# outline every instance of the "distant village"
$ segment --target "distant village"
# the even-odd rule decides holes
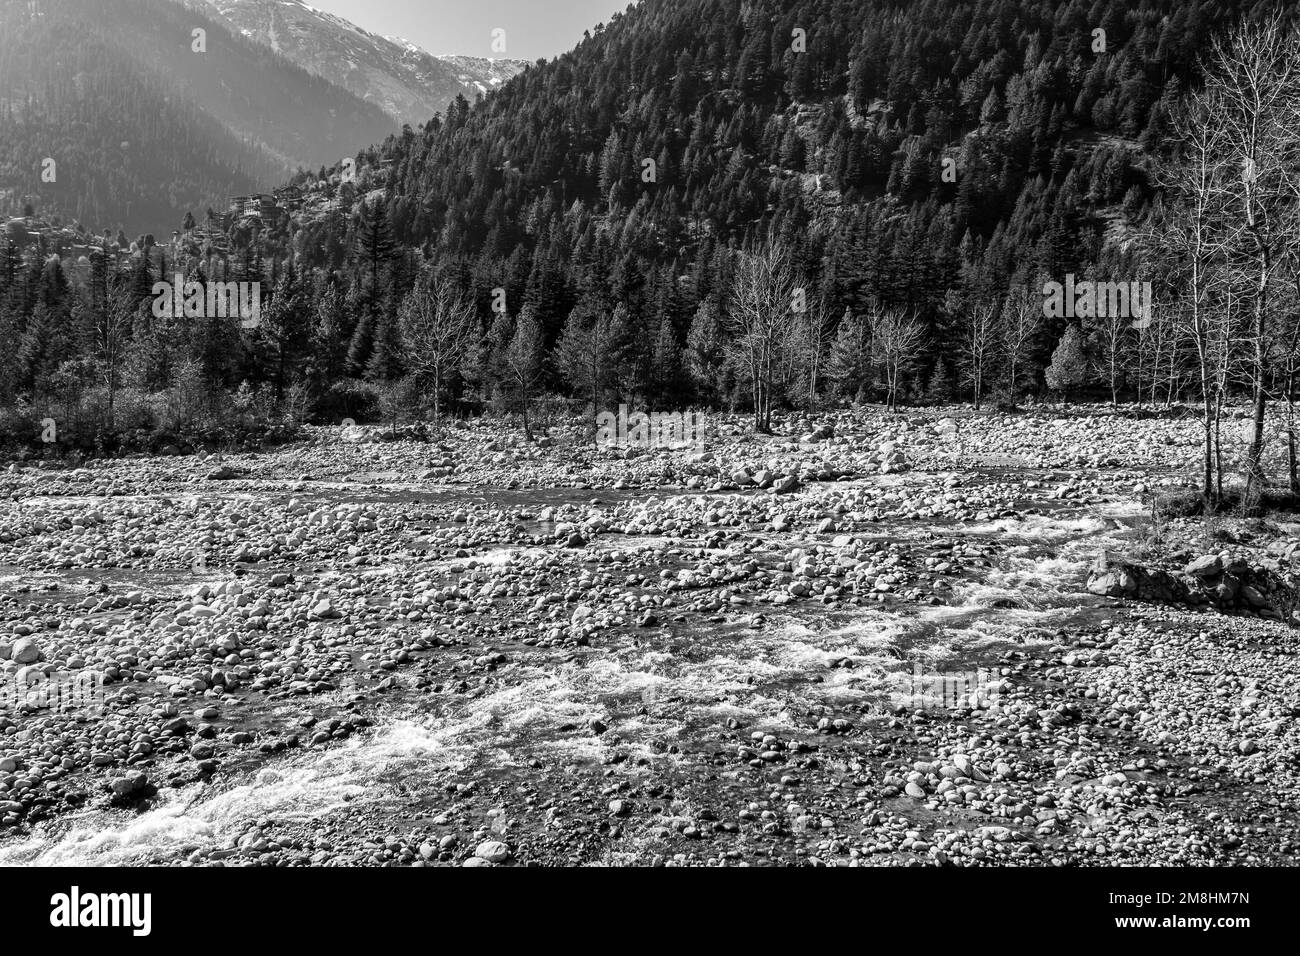
[[[230,197],[223,212],[208,208],[200,221],[187,212],[181,229],[173,230],[165,241],[151,235],[131,239],[121,230],[95,234],[78,223],[62,224],[57,217],[51,221],[38,213],[30,201],[38,197],[26,197],[24,214],[6,219],[0,233],[23,257],[37,252],[44,260],[55,255],[75,269],[88,268],[93,254],[110,257],[116,270],[126,269],[140,256],[142,242],[149,251],[155,249],[171,263],[183,262],[188,258],[224,258],[232,252],[237,234],[255,234],[294,221],[305,222],[322,217],[333,211],[347,210],[358,193],[382,192],[391,173],[391,160],[381,160],[359,169],[350,181],[337,172],[326,179],[308,180],[302,185],[287,185],[266,193]]]

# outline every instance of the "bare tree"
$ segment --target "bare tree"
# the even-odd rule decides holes
[[[1218,500],[1221,483],[1215,481],[1219,424],[1229,357],[1228,312],[1218,304],[1216,292],[1223,279],[1224,253],[1221,212],[1217,202],[1217,180],[1221,175],[1224,129],[1211,123],[1207,104],[1194,101],[1173,115],[1172,126],[1180,147],[1180,161],[1166,167],[1161,181],[1170,202],[1157,208],[1153,218],[1154,230],[1147,238],[1152,245],[1153,259],[1171,265],[1166,284],[1171,291],[1169,304],[1179,340],[1189,344],[1193,355],[1196,384],[1200,395],[1203,436],[1202,493],[1207,503]]]
[[[1136,398],[1141,405],[1148,397],[1153,407],[1161,404],[1161,390],[1163,389],[1163,406],[1168,408],[1179,390],[1185,373],[1186,350],[1182,347],[1177,326],[1168,309],[1152,307],[1150,314],[1136,328],[1136,334],[1126,336],[1126,354],[1122,361],[1123,366],[1131,371]]]
[[[415,391],[415,380],[413,374],[377,383],[375,387],[381,419],[388,423],[391,435],[396,437],[398,428],[410,411],[414,403]]]
[[[974,408],[978,411],[981,405],[987,368],[993,357],[998,341],[998,307],[996,302],[979,302],[964,312],[962,347],[966,376],[971,386]]]
[[[1252,399],[1251,431],[1244,462],[1247,501],[1257,495],[1264,481],[1262,462],[1266,438],[1265,423],[1275,360],[1288,370],[1287,348],[1277,349],[1277,339],[1287,341],[1281,281],[1296,258],[1300,195],[1300,37],[1280,16],[1244,27],[1213,45],[1206,69],[1207,81],[1172,118],[1179,160],[1166,168],[1162,178],[1169,205],[1157,209],[1152,237],[1158,261],[1167,265],[1167,297],[1181,341],[1190,349],[1200,395],[1203,432],[1202,491],[1208,503],[1222,500],[1223,472],[1222,414],[1228,391],[1238,378]]]
[[[773,396],[777,373],[792,333],[791,315],[796,284],[786,252],[775,244],[769,244],[758,252],[740,252],[733,281],[732,306],[727,323],[733,334],[729,349],[731,359],[750,385],[756,431],[770,432]]]
[[[1296,389],[1300,382],[1300,266],[1292,268],[1292,280],[1293,286],[1288,320],[1283,323],[1283,334],[1275,337],[1274,348],[1277,354],[1275,361],[1281,368],[1281,399],[1283,403],[1288,466],[1288,490],[1293,495],[1300,494],[1300,464],[1297,452],[1297,422]]]
[[[531,308],[525,307],[519,317],[512,337],[504,352],[503,361],[508,380],[522,414],[522,422],[526,438],[531,441],[532,437],[529,415],[533,394],[541,380],[543,368],[543,348],[541,328],[533,317]]]
[[[1008,363],[1009,400],[1014,407],[1017,403],[1024,358],[1033,336],[1040,326],[1043,315],[1043,297],[1026,284],[1012,289],[1003,301],[1000,319],[1000,337],[1003,353]]]
[[[1251,324],[1246,338],[1249,348],[1249,380],[1252,403],[1252,432],[1245,460],[1248,499],[1263,483],[1262,463],[1270,370],[1269,336],[1277,305],[1274,287],[1286,257],[1293,253],[1297,220],[1296,170],[1300,163],[1300,132],[1295,123],[1300,114],[1300,34],[1289,27],[1280,13],[1263,22],[1247,24],[1225,40],[1214,42],[1205,89],[1193,98],[1203,109],[1197,114],[1224,135],[1217,141],[1228,168],[1235,168],[1237,175],[1225,175],[1222,160],[1215,177],[1216,199],[1224,212],[1225,242],[1230,264],[1250,286]]]
[[[923,353],[925,338],[925,328],[915,316],[896,310],[875,311],[872,323],[875,354],[878,363],[884,371],[887,391],[887,409],[892,412],[897,409],[897,397],[903,373],[910,369]]]
[[[1298,451],[1296,391],[1300,384],[1300,229],[1292,229],[1286,253],[1287,270],[1289,274],[1288,300],[1282,324],[1283,334],[1278,337],[1283,371],[1288,467],[1288,490],[1293,495],[1300,495],[1300,464]],[[1300,208],[1300,173],[1293,166],[1286,181],[1292,201]],[[1293,131],[1300,122],[1300,98],[1291,101],[1288,111],[1287,124]]]
[[[475,341],[477,329],[476,315],[472,304],[453,283],[443,276],[434,276],[428,281],[417,284],[402,302],[399,312],[403,340],[407,348],[406,361],[409,370],[429,384],[432,392],[435,430],[440,429],[441,395],[446,382],[459,370]]]
[[[815,410],[817,391],[829,345],[830,322],[823,302],[819,298],[807,306],[798,316],[796,324],[795,347],[792,351],[805,387],[806,410],[811,415]]]
[[[619,373],[634,345],[629,339],[629,327],[625,305],[618,305],[612,314],[602,309],[591,313],[576,309],[571,312],[552,354],[554,362],[563,377],[578,391],[584,391],[590,396],[591,430],[594,437],[607,390],[620,388]]]
[[[1223,484],[1224,469],[1222,425],[1224,407],[1230,392],[1237,364],[1235,357],[1241,350],[1242,344],[1236,331],[1242,322],[1241,296],[1232,286],[1226,277],[1222,277],[1222,285],[1220,289],[1221,319],[1211,326],[1212,367],[1214,371],[1213,387],[1216,395],[1213,424],[1215,452],[1216,501],[1224,501]]]
[[[1111,408],[1116,408],[1118,404],[1118,386],[1123,373],[1125,349],[1129,339],[1130,321],[1128,317],[1119,314],[1120,310],[1109,308],[1100,309],[1104,314],[1092,317],[1090,329],[1101,348],[1102,359],[1105,366],[1111,397]]]

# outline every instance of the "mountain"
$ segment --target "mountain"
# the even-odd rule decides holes
[[[527,308],[549,347],[571,324],[620,310],[635,342],[689,343],[697,321],[726,314],[736,250],[776,242],[828,316],[892,307],[919,317],[930,343],[952,342],[971,304],[1010,286],[1100,268],[1123,277],[1136,268],[1121,237],[1140,224],[1153,197],[1171,109],[1183,91],[1198,81],[1200,60],[1212,37],[1273,5],[1263,0],[894,0],[644,0],[591,32],[574,50],[528,69],[476,105],[456,107],[417,134],[392,138],[376,154],[388,167],[382,210],[399,246],[429,251],[456,274],[486,315],[500,288],[511,309]],[[318,229],[306,235],[302,267],[333,264],[349,237]],[[1060,327],[1044,324],[1020,370],[1044,367]],[[941,354],[921,363],[926,380],[953,372]]]
[[[384,111],[195,12],[163,0],[0,0],[0,194],[0,213],[15,214],[28,199],[42,212],[76,218],[93,229],[122,226],[131,231],[160,231],[192,210],[225,205],[227,197],[283,181],[295,167],[331,165],[397,128]],[[205,30],[204,52],[197,52],[193,30]],[[42,176],[47,158],[55,161],[53,183]]]
[[[1045,317],[1034,285],[1048,279],[1151,280],[1158,296],[1181,295],[1177,256],[1145,256],[1130,236],[1160,223],[1160,170],[1178,168],[1170,122],[1218,37],[1275,7],[1271,0],[783,0],[644,0],[599,26],[570,52],[530,67],[473,104],[458,96],[444,114],[358,151],[356,177],[303,170],[277,201],[122,257],[111,280],[145,302],[150,269],[249,279],[274,289],[265,329],[238,348],[224,341],[137,338],[148,391],[169,387],[182,362],[196,362],[213,389],[305,387],[322,417],[338,419],[415,371],[401,306],[416,284],[439,279],[474,304],[483,334],[448,392],[470,405],[522,410],[541,392],[643,402],[649,408],[808,405],[820,392],[841,402],[884,397],[951,399],[968,364],[973,318],[999,314],[997,391],[1011,398],[1044,384],[1068,321]],[[11,381],[30,389],[61,367],[46,331],[103,306],[68,301],[63,275],[27,245],[0,256],[0,318],[32,342]],[[767,315],[780,308],[760,364],[745,358],[757,341],[745,326],[744,299]],[[137,127],[164,101],[115,92],[104,100]],[[1153,379],[1153,336],[1128,336],[1142,384]],[[77,88],[76,68],[33,61],[46,86]],[[882,354],[890,342],[897,360],[882,387]],[[1215,157],[1217,170],[1239,169],[1233,156]]]
[[[1150,149],[1159,142],[1171,99],[1192,80],[1209,35],[1259,5],[1248,0],[1151,0],[1135,7],[1120,0],[645,0],[592,33],[573,50],[528,70],[481,103],[381,149],[396,169],[386,200],[399,241],[469,258],[483,274],[481,290],[503,281],[514,299],[529,301],[552,336],[581,299],[629,302],[661,315],[667,300],[717,297],[717,251],[772,235],[783,241],[841,311],[877,300],[912,307],[941,319],[946,294],[962,281],[1001,284],[1027,268],[1060,274],[1096,261],[1110,233],[1151,194]],[[578,257],[611,257],[613,264],[593,292]],[[1095,29],[1107,31],[1106,51],[1093,51]],[[674,308],[673,323],[680,334],[687,318]]]
[[[469,90],[484,94],[496,89],[528,67],[528,62],[520,60],[452,55],[441,55],[436,58],[446,64],[456,71],[458,79]]]
[[[247,38],[267,46],[318,76],[324,77],[385,110],[399,122],[416,126],[443,112],[459,94],[472,101],[525,69],[525,61],[452,56],[438,58],[404,39],[375,35],[344,19],[316,9],[298,0],[181,0],[186,6],[207,10]]]

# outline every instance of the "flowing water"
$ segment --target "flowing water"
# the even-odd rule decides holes
[[[528,776],[531,761],[559,767],[598,766],[603,745],[596,736],[571,731],[599,718],[619,734],[632,759],[671,764],[678,757],[666,743],[686,752],[730,718],[773,733],[794,732],[808,705],[846,708],[887,701],[900,676],[918,665],[928,671],[969,671],[988,665],[1006,648],[1043,641],[1081,616],[1103,614],[1106,603],[1083,592],[1088,569],[1099,549],[1130,541],[1140,515],[1137,506],[1109,505],[1103,508],[1073,507],[1008,519],[945,525],[943,538],[994,547],[992,566],[967,571],[940,606],[901,603],[827,608],[811,602],[743,608],[763,620],[729,613],[668,623],[653,630],[619,630],[590,648],[519,655],[507,678],[480,696],[452,699],[402,689],[381,699],[372,731],[331,746],[252,760],[244,770],[226,770],[216,782],[163,790],[144,812],[94,809],[38,826],[30,835],[0,841],[0,865],[119,864],[134,860],[179,858],[200,846],[226,847],[262,820],[313,822],[362,806],[373,820],[405,821],[422,795],[467,780],[498,786]],[[499,546],[475,555],[482,565],[498,567],[535,551]],[[877,533],[922,547],[915,522],[881,523]],[[610,492],[551,495],[551,504],[613,498]],[[519,500],[496,505],[539,507],[536,493],[520,493]],[[0,587],[11,587],[17,572],[0,570]]]

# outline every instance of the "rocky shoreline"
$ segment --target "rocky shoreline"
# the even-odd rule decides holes
[[[0,864],[78,861],[213,865],[952,864],[1282,863],[1294,850],[1299,741],[1289,535],[1259,530],[1201,554],[1194,521],[1172,522],[1160,557],[1144,553],[1143,495],[1177,487],[1196,424],[1174,419],[979,417],[947,409],[926,417],[860,413],[789,421],[770,439],[723,420],[705,452],[600,450],[565,439],[565,428],[534,445],[490,422],[457,426],[438,445],[327,428],[271,453],[10,466],[0,482],[0,678],[12,684],[102,679],[103,711],[49,709],[37,697],[0,709]],[[995,688],[958,701],[900,702],[890,688],[915,666],[929,674],[978,674]],[[1119,427],[1126,443],[1098,442]]]

